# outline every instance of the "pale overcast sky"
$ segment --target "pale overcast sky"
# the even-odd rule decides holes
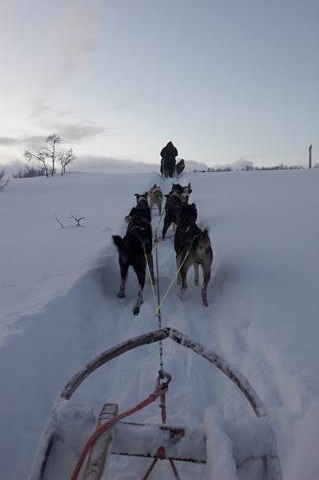
[[[171,139],[179,150],[179,156],[213,165],[245,158],[260,166],[279,162],[306,163],[308,145],[313,144],[314,161],[319,161],[319,0],[0,0],[0,110],[0,162],[21,158],[25,148],[38,148],[41,137],[58,132],[74,149],[74,153],[158,163],[161,147]]]

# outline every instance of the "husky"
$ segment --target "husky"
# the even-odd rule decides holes
[[[192,193],[191,185],[189,182],[187,186],[182,186],[179,184],[174,184],[173,182],[171,192],[167,195],[165,195],[166,199],[165,208],[165,214],[163,227],[162,232],[162,239],[165,240],[165,236],[167,231],[171,224],[176,225],[178,220],[179,213],[183,205],[188,204],[190,194]]]
[[[126,219],[128,224],[126,233],[124,237],[117,235],[112,236],[113,241],[118,250],[121,279],[119,292],[117,296],[121,298],[125,297],[125,289],[128,272],[130,265],[136,274],[139,285],[137,297],[133,310],[133,315],[139,315],[141,305],[143,302],[143,290],[145,285],[145,281],[147,264],[150,271],[152,284],[155,281],[153,268],[152,245],[152,227],[144,208],[133,207]]]
[[[203,274],[203,281],[201,291],[203,305],[208,306],[207,295],[207,287],[211,277],[211,270],[213,259],[213,252],[207,229],[202,230],[196,225],[197,217],[197,211],[195,203],[189,205],[183,205],[180,209],[177,226],[174,238],[174,245],[176,256],[176,262],[178,274],[178,280],[181,285],[181,295],[183,295],[187,287],[187,272],[192,264],[194,267],[194,277],[195,285],[198,286],[199,282],[199,265],[201,266]]]
[[[134,195],[136,198],[136,208],[143,210],[146,218],[147,218],[150,223],[151,221],[151,210],[149,206],[148,199],[148,192],[143,193],[145,194],[141,194],[135,193]]]
[[[153,206],[156,205],[158,209],[159,213],[160,216],[162,212],[162,210],[163,194],[160,188],[157,184],[154,184],[148,192],[148,200],[150,209],[152,210]]]
[[[176,164],[175,169],[176,176],[179,177],[184,170],[185,168],[185,163],[184,159],[179,160]]]
[[[173,193],[178,195],[184,203],[188,203],[190,195],[191,195],[192,191],[191,183],[189,181],[188,184],[185,186],[180,185],[179,183],[175,184],[175,183],[172,184],[172,188],[170,193],[174,194]]]

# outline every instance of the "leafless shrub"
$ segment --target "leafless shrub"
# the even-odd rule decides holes
[[[71,214],[70,218],[71,218],[76,221],[77,226],[81,226],[80,224],[81,220],[82,220],[86,217],[79,217],[75,215]]]
[[[59,219],[55,213],[55,218],[57,222],[60,226],[61,228],[65,228],[64,227],[62,220]]]

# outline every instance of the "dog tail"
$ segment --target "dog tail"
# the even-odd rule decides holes
[[[121,236],[117,235],[113,235],[112,238],[114,243],[118,249],[120,251],[124,251],[126,250],[124,241],[123,240]]]

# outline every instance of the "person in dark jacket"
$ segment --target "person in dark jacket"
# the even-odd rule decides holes
[[[177,154],[178,156],[178,151],[171,141],[169,141],[165,147],[163,147],[160,153],[161,157],[161,174],[165,176],[166,177],[173,177],[173,176],[175,172],[176,160]]]

